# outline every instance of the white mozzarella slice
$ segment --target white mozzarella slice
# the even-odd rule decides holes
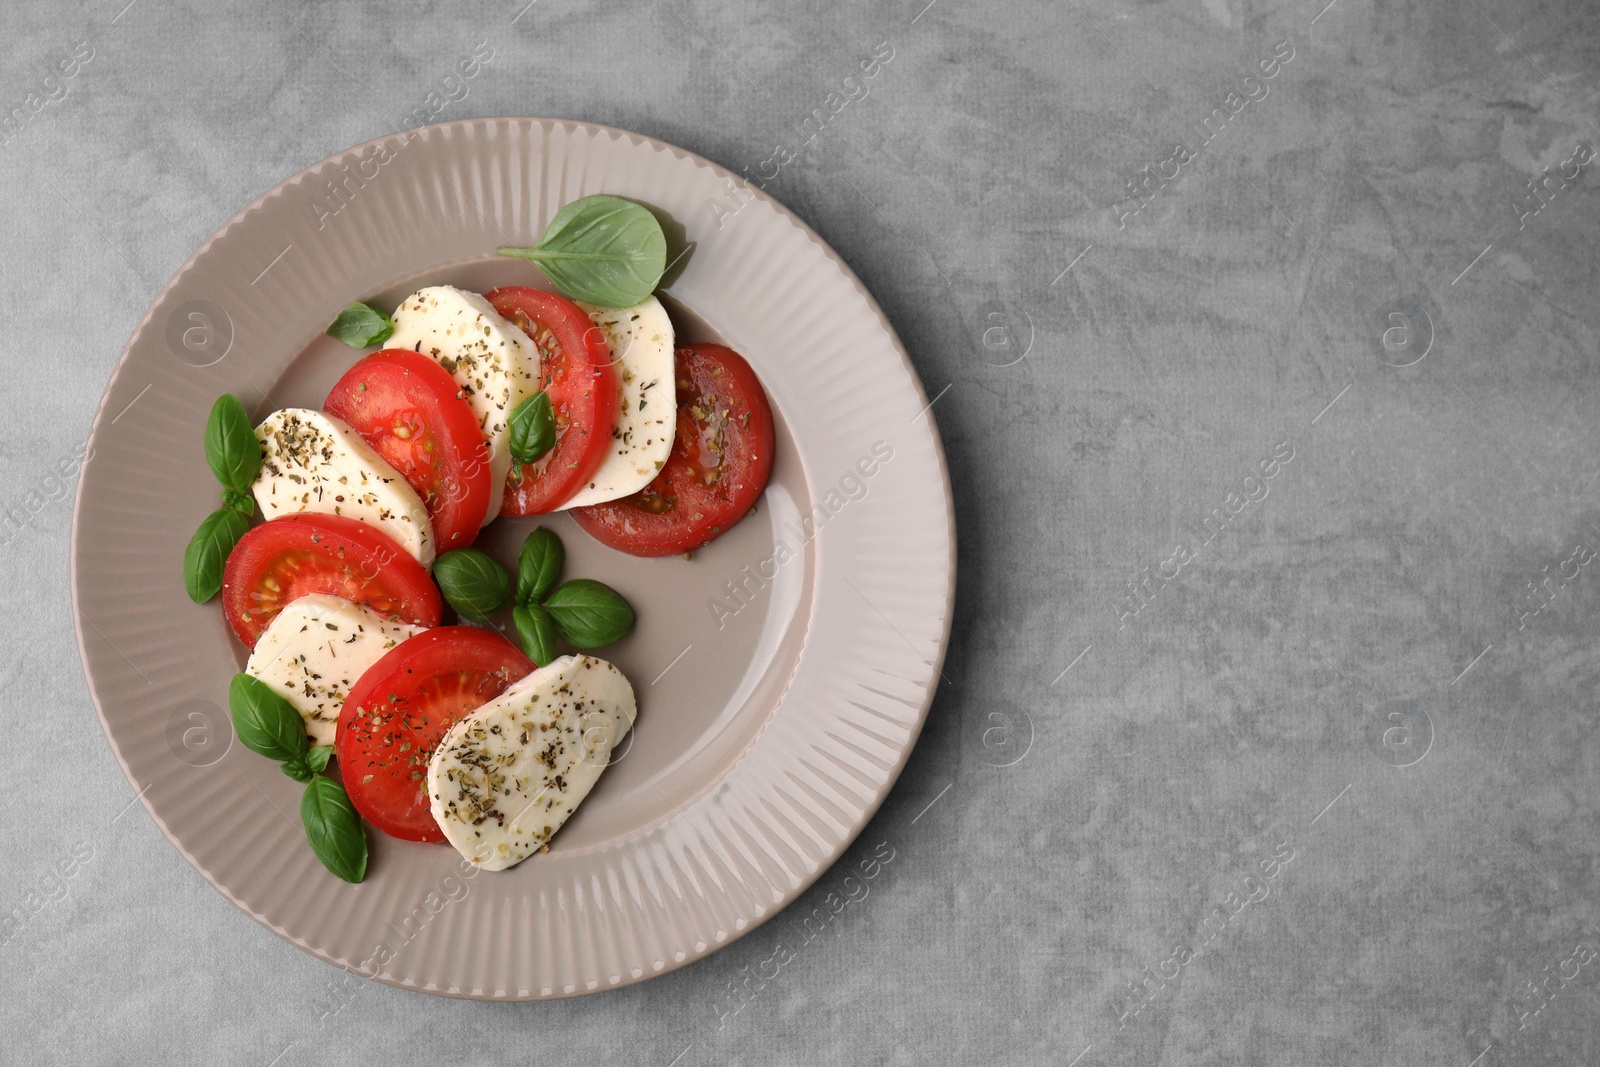
[[[427,777],[432,813],[447,840],[465,857],[483,870],[503,870],[542,850],[589,793],[608,764],[612,750],[631,727],[637,713],[632,686],[613,664],[590,656],[564,656],[528,675],[495,699],[454,724],[430,758]]]
[[[246,671],[269,685],[301,713],[312,745],[333,745],[339,716],[352,685],[387,652],[424,628],[386,619],[368,608],[329,594],[313,594],[296,599],[282,609],[260,638],[247,663]]]
[[[302,512],[347,516],[373,526],[389,536],[427,568],[436,556],[432,526],[423,502],[407,481],[347,424],[332,415],[310,409],[286,408],[273,413],[254,431],[263,451],[263,463],[252,490],[266,520]]]
[[[539,390],[540,359],[537,348],[524,332],[501,316],[483,296],[448,286],[426,287],[404,300],[392,316],[395,330],[385,347],[410,349],[433,358],[452,375],[477,417],[490,449],[492,497],[484,525],[499,514],[512,459],[509,447],[509,417],[516,405]]]
[[[606,336],[619,381],[620,407],[611,449],[591,480],[562,505],[562,509],[595,504],[627,496],[644,488],[656,476],[670,455],[676,426],[676,398],[674,362],[674,329],[665,309],[653,295],[638,305],[621,309],[579,304]]]

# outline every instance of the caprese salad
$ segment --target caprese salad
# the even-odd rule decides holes
[[[551,530],[530,530],[512,572],[472,544],[493,519],[569,511],[582,529],[611,548],[639,556],[686,555],[704,547],[750,512],[771,474],[773,418],[760,383],[743,357],[718,344],[676,345],[673,322],[653,292],[665,267],[665,239],[652,213],[635,203],[601,195],[568,204],[533,247],[499,250],[537,263],[562,293],[515,285],[479,294],[440,284],[415,291],[390,313],[354,302],[327,332],[366,353],[337,381],[320,409],[284,407],[253,423],[236,397],[220,397],[208,418],[204,447],[224,504],[202,522],[183,557],[186,589],[198,604],[220,593],[225,619],[250,656],[230,687],[230,710],[240,741],[307,785],[301,808],[308,841],[327,868],[350,882],[364,879],[368,853],[363,821],[405,841],[447,841],[482,870],[502,870],[543,849],[592,789],[637,713],[633,687],[614,665],[585,653],[624,638],[636,619],[626,598],[588,577],[560,582],[565,551]],[[493,628],[493,618],[509,606],[516,644]]]

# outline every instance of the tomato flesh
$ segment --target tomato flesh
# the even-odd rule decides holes
[[[449,373],[431,358],[402,348],[378,351],[360,360],[333,386],[324,409],[352,426],[418,493],[428,511],[439,553],[471,544],[486,520],[492,493],[488,446],[472,408]]]
[[[694,344],[676,349],[677,428],[672,450],[660,473],[642,491],[617,500],[572,509],[570,514],[585,531],[609,547],[638,556],[666,556],[700,549],[744,518],[768,483],[773,459],[774,431],[771,410],[760,383],[746,361],[731,349],[716,344]]]
[[[366,606],[381,615],[422,626],[437,627],[441,616],[441,596],[426,570],[392,538],[370,526],[348,517],[302,513],[276,519],[250,529],[232,550],[226,564],[222,594],[224,611],[233,632],[251,649],[283,607],[302,596],[319,593],[333,594]]]
[[[413,841],[441,841],[445,837],[432,816],[427,791],[427,760],[453,723],[495,698],[535,667],[513,644],[495,632],[465,625],[431,629],[400,643],[364,673],[350,691],[340,716],[337,741],[339,770],[352,803],[369,822],[390,836]]]
[[[580,307],[560,295],[526,287],[502,287],[484,295],[495,310],[529,336],[540,354],[539,388],[549,395],[556,422],[556,445],[541,458],[509,476],[501,515],[520,516],[548,513],[560,507],[592,478],[610,449],[620,403],[619,381],[604,334]]]

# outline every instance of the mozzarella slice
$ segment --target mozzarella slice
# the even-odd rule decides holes
[[[632,307],[618,309],[579,304],[606,336],[619,380],[621,399],[612,447],[591,481],[562,505],[562,509],[595,504],[627,496],[645,487],[660,471],[671,452],[676,425],[676,410],[673,326],[662,304],[653,296]]]
[[[546,848],[549,841],[589,793],[610,760],[610,753],[634,722],[637,707],[631,685],[614,665],[591,656],[565,656],[529,674],[497,698],[454,724],[430,758],[427,777],[432,813],[448,841],[464,856],[483,870],[503,870]]]
[[[363,521],[388,535],[427,568],[436,556],[432,526],[423,501],[400,474],[385,461],[350,426],[332,415],[310,409],[288,408],[272,413],[255,431],[263,452],[263,463],[252,490],[265,519],[303,512],[339,515]]]
[[[352,685],[387,652],[424,628],[387,620],[366,607],[329,594],[313,594],[296,599],[282,609],[260,638],[247,663],[246,672],[262,680],[287,699],[302,714],[312,745],[330,745],[334,742],[339,715]]]
[[[448,286],[426,287],[404,300],[392,316],[395,332],[385,344],[388,348],[407,348],[433,358],[452,375],[477,416],[490,448],[492,497],[484,525],[499,514],[512,459],[509,447],[509,417],[519,402],[539,391],[540,356],[528,336],[497,313],[484,297]]]

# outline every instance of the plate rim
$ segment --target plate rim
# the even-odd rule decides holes
[[[106,742],[138,800],[167,841],[207,884],[256,924],[317,959],[343,970],[400,989],[432,996],[490,1002],[522,1002],[566,999],[623,988],[678,970],[736,942],[782,912],[820,880],[854,844],[879,811],[903,773],[926,724],[949,651],[955,610],[958,537],[952,484],[943,441],[920,374],[888,315],[848,262],[803,219],[775,197],[712,160],[668,141],[606,124],[568,118],[501,115],[459,119],[396,131],[347,146],[277,181],[226,220],[197,247],[158,289],[130,334],[106,380],[86,437],[86,465],[92,458],[113,391],[160,306],[214,244],[275,197],[337,159],[401,138],[401,145],[432,131],[490,128],[511,124],[560,127],[605,135],[668,152],[718,177],[736,180],[796,229],[830,261],[863,299],[901,361],[926,417],[932,456],[940,476],[947,551],[942,623],[931,665],[932,676],[893,763],[858,818],[790,888],[772,884],[780,894],[763,915],[696,951],[692,945],[658,969],[610,984],[564,990],[495,993],[433,987],[348,967],[300,937],[279,927],[235,895],[199,862],[152,806],[148,788],[141,790],[109,723],[91,670],[85,617],[80,608],[80,573],[86,481],[80,477],[74,495],[69,543],[69,587],[79,660],[92,706]],[[694,792],[697,798],[724,779],[720,777]],[[748,759],[748,747],[728,767]]]

